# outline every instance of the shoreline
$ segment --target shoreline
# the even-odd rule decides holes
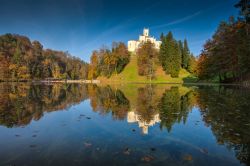
[[[192,85],[209,86],[243,86],[248,87],[247,85],[240,83],[212,83],[206,82],[208,83],[200,82],[185,82],[157,82],[151,81],[153,82],[148,81],[144,82],[138,81],[132,81],[130,82],[126,81],[122,82],[118,81],[111,81],[93,80],[20,80],[18,81],[0,81],[0,83],[76,83],[93,84],[168,84],[185,85]]]
[[[24,82],[31,83],[90,83],[99,84],[100,82],[100,80],[21,80],[17,81],[10,80],[8,81],[0,81],[0,83],[26,83]]]

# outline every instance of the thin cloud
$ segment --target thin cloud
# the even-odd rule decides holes
[[[202,12],[203,11],[199,11],[195,13],[188,16],[184,17],[180,19],[175,20],[171,22],[165,24],[157,25],[150,28],[152,29],[163,28],[164,27],[178,24],[189,20],[201,14]]]

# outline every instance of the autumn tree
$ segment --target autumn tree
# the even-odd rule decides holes
[[[146,76],[151,80],[156,77],[155,76],[156,64],[158,55],[158,51],[155,49],[153,44],[149,42],[145,42],[147,43],[142,44],[140,48],[138,49],[136,54],[138,57],[137,61],[138,67],[138,74],[142,76]]]
[[[98,66],[98,53],[97,51],[93,51],[93,52],[90,59],[90,64],[88,70],[88,79],[93,79],[97,78],[98,74],[97,68]]]
[[[121,72],[129,62],[130,56],[130,55],[125,44],[121,42],[113,42],[112,47],[112,49],[107,48],[109,47],[104,46],[100,49],[93,52],[91,57],[91,61],[89,66],[88,77],[90,79],[97,78],[98,76],[102,76],[109,77],[113,74],[117,74]]]
[[[200,73],[199,77],[202,79],[210,79],[217,80],[220,82],[226,82],[239,81],[250,72],[249,68],[250,60],[249,56],[250,54],[249,46],[250,44],[250,37],[247,33],[246,29],[250,30],[250,26],[246,23],[239,20],[235,21],[231,16],[228,22],[221,22],[217,30],[211,39],[206,42],[204,46],[203,53],[198,62],[198,73]]]
[[[194,55],[192,54],[191,54],[188,61],[187,70],[191,73],[196,75],[197,73],[197,69],[196,71],[197,67],[197,61]]]

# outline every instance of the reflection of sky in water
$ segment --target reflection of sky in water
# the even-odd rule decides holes
[[[172,165],[239,165],[240,163],[235,157],[233,150],[229,150],[223,145],[219,145],[210,127],[206,126],[202,118],[199,107],[194,106],[189,113],[186,122],[174,123],[170,132],[165,129],[160,129],[160,121],[148,127],[148,134],[143,133],[137,122],[133,123],[128,123],[128,119],[118,120],[113,118],[112,112],[105,114],[93,111],[90,102],[90,98],[80,103],[73,105],[65,110],[45,113],[43,117],[37,121],[33,120],[28,125],[21,127],[7,128],[0,125],[0,165],[6,165],[10,164],[23,165],[56,165],[62,164],[71,165],[81,165],[84,163],[88,165],[106,165],[117,164],[121,165],[134,164],[144,164],[148,162],[154,165],[161,165],[165,163]],[[145,161],[143,156],[150,156],[150,161]]]

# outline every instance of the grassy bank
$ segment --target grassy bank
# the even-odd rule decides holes
[[[135,56],[131,56],[130,62],[120,74],[112,74],[112,76],[110,78],[102,77],[103,76],[96,78],[102,82],[109,83],[178,83],[191,82],[195,82],[197,79],[184,69],[181,69],[178,78],[173,78],[169,75],[165,74],[161,66],[157,66],[156,73],[156,79],[155,79],[151,81],[144,76],[139,76],[138,74],[137,57]]]

